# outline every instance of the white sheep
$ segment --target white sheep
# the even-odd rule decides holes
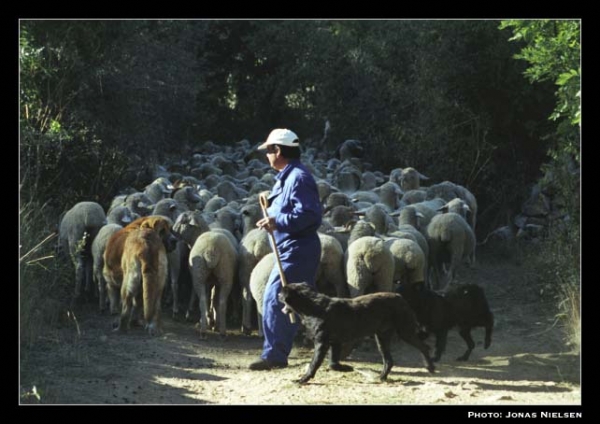
[[[325,211],[324,214],[325,219],[333,226],[343,226],[356,218],[356,211],[353,206],[348,206],[338,205],[340,206],[335,206],[330,209]]]
[[[237,252],[236,247],[224,233],[216,231],[208,231],[198,237],[191,250],[189,258],[190,271],[194,288],[199,298],[200,317],[200,338],[205,339],[210,320],[211,321],[208,299],[213,286],[217,302],[214,306],[215,314],[215,327],[219,332],[222,339],[226,336],[226,324],[227,302],[230,293],[233,286],[238,264]]]
[[[411,190],[405,191],[400,201],[400,207],[407,205],[410,205],[416,203],[425,201],[427,198],[427,191],[424,189],[415,189]]]
[[[276,266],[276,259],[274,253],[268,253],[267,255],[263,256],[253,269],[250,275],[249,286],[252,297],[256,303],[258,320],[258,332],[259,338],[263,336],[262,320],[263,310],[263,300],[265,291],[269,276],[274,266]]]
[[[396,210],[400,205],[400,197],[403,193],[402,189],[395,183],[391,182],[387,182],[372,190],[379,195],[381,203],[384,204],[388,212],[392,212]]]
[[[452,212],[434,216],[428,226],[426,230],[430,248],[430,266],[433,270],[433,277],[434,289],[446,289],[455,277],[456,271],[461,261],[471,255],[475,246],[475,236],[472,229],[462,216]],[[444,265],[449,261],[450,263],[446,272]]]
[[[362,175],[362,180],[360,190],[367,191],[372,190],[380,184],[384,182],[384,180],[379,178],[374,172],[369,171],[365,171]]]
[[[375,204],[379,202],[380,198],[378,194],[372,191],[363,190],[359,190],[351,194],[350,198],[354,203],[359,202],[367,202],[371,204]]]
[[[425,229],[433,217],[440,213],[440,209],[446,204],[445,200],[441,198],[434,198],[421,202],[415,203],[409,206],[416,209],[422,216],[419,221],[419,230],[425,234]]]
[[[399,185],[403,191],[415,190],[420,188],[420,180],[428,180],[429,178],[424,175],[420,173],[415,169],[411,167],[405,168],[397,168],[391,171],[389,180],[392,182],[399,184]]]
[[[144,193],[150,200],[154,204],[167,197],[171,194],[171,190],[172,184],[166,178],[162,177],[158,178],[150,184],[144,188]]]
[[[183,246],[179,243],[174,251],[169,253],[171,285],[171,291],[173,299],[172,314],[175,319],[179,314],[179,280],[181,259],[189,256],[191,249],[200,235],[210,230],[200,211],[185,211],[178,216],[172,228],[173,233],[177,235],[184,245]],[[188,304],[195,298],[192,290]],[[189,307],[185,318],[189,318]]]
[[[243,236],[247,235],[247,233],[256,228],[256,222],[262,218],[262,209],[258,203],[254,203],[250,204],[247,204],[242,207],[240,211],[241,215],[242,231]]]
[[[365,236],[357,239],[349,244],[345,256],[345,266],[347,282],[351,298],[372,292],[389,292],[393,290],[394,263],[394,258],[382,239],[371,236]]]
[[[374,225],[377,233],[382,234],[386,234],[390,232],[395,231],[397,227],[392,217],[388,213],[384,205],[378,203],[373,205],[364,211],[364,217],[365,221],[370,222]]]
[[[394,271],[393,282],[425,282],[426,259],[424,253],[417,242],[406,238],[389,238],[384,241],[394,259]]]
[[[225,180],[220,182],[215,188],[215,190],[218,196],[224,198],[228,202],[234,200],[238,200],[247,196],[248,196],[248,192],[240,187],[238,183],[237,187],[233,182]]]
[[[140,217],[140,216],[132,212],[126,206],[122,205],[116,207],[112,209],[110,213],[108,214],[106,219],[108,224],[117,224],[121,226],[125,226],[132,222],[136,219]]]
[[[168,217],[171,221],[175,222],[181,213],[185,212],[190,210],[186,204],[171,198],[167,198],[161,200],[155,204],[152,211],[152,215],[158,215]]]
[[[205,204],[204,211],[209,212],[215,212],[224,207],[227,205],[227,201],[223,198],[219,196],[215,195]]]
[[[96,202],[83,201],[76,204],[65,213],[59,225],[59,235],[58,242],[62,251],[68,253],[75,268],[75,281],[74,300],[78,299],[81,293],[82,289],[93,295],[93,261],[91,250],[92,243],[100,229],[106,222],[106,216],[102,207]]]
[[[113,234],[123,228],[123,226],[115,223],[109,223],[100,228],[97,235],[92,242],[93,274],[93,281],[97,284],[99,296],[99,311],[103,313],[106,308],[106,281],[103,276],[104,258],[104,252],[108,241]]]
[[[429,249],[427,239],[423,233],[425,233],[425,227],[422,226],[422,220],[424,216],[415,208],[409,205],[401,210],[399,215],[397,229],[396,231],[403,232],[407,232],[413,234],[416,240],[428,259],[429,254]]]
[[[344,251],[340,242],[334,236],[321,233],[318,233],[321,245],[321,254],[319,266],[317,270],[316,281],[316,286],[318,291],[330,296],[341,297],[348,297],[349,293],[347,284],[344,278]]]
[[[352,193],[359,189],[362,183],[362,172],[358,167],[349,162],[346,161],[337,168],[332,177],[332,182],[341,192],[348,193]]]
[[[186,205],[189,210],[194,210],[196,209],[201,210],[205,207],[200,196],[199,196],[195,187],[189,186],[185,186],[175,190],[172,194],[172,199]]]
[[[132,212],[137,214],[140,216],[147,216],[151,214],[153,208],[153,204],[151,200],[144,193],[140,192],[135,192],[130,194],[125,197],[122,204],[128,207]],[[113,206],[112,205],[108,212],[110,214]],[[119,202],[114,206],[120,206]]]
[[[252,317],[252,305],[253,299],[250,287],[250,276],[254,268],[262,258],[271,252],[271,248],[268,235],[268,232],[258,228],[254,228],[246,233],[239,244],[239,270],[238,275],[240,284],[242,288],[242,332],[245,334],[250,334],[252,330],[251,315]]]
[[[350,234],[347,242],[347,246],[351,245],[352,243],[362,237],[369,236],[375,236],[376,234],[375,226],[372,223],[362,220],[348,222],[350,223],[346,226],[350,228]]]
[[[324,213],[333,208],[337,206],[353,207],[353,202],[349,196],[345,193],[339,192],[332,192],[327,196],[325,204]]]
[[[439,197],[448,202],[455,198],[459,198],[465,201],[469,207],[470,213],[466,218],[474,233],[476,229],[476,222],[478,207],[475,196],[467,188],[449,181],[445,181],[441,183],[433,185],[427,188],[427,196],[429,200],[435,197]]]
[[[229,206],[225,206],[216,211],[215,216],[215,221],[209,224],[210,229],[218,228],[222,228],[227,230],[233,234],[236,238],[238,242],[242,237],[242,219],[241,215],[238,211],[233,208]]]

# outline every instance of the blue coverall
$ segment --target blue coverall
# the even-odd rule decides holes
[[[314,288],[317,269],[320,261],[321,247],[317,232],[322,220],[322,208],[319,198],[316,182],[306,167],[298,159],[293,159],[276,175],[276,181],[268,198],[269,204],[267,211],[270,217],[275,217],[276,228],[273,232],[283,269],[288,283],[306,282]],[[264,342],[261,358],[278,363],[287,364],[287,359],[292,347],[294,338],[299,326],[298,320],[292,324],[288,315],[282,312],[283,305],[277,298],[281,288],[281,278],[276,263],[269,277],[263,300],[263,322]]]

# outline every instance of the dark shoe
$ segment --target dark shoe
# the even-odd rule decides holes
[[[249,369],[252,370],[269,370],[277,368],[283,368],[287,367],[287,364],[283,363],[278,363],[263,359],[259,359],[249,365]]]

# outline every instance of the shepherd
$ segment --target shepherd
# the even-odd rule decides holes
[[[294,132],[287,129],[273,129],[266,140],[257,150],[265,150],[270,166],[278,172],[275,183],[268,197],[265,217],[259,220],[256,225],[272,234],[272,247],[280,259],[270,274],[264,296],[262,321],[264,333],[263,349],[260,359],[250,364],[250,370],[267,370],[287,367],[288,359],[299,324],[281,311],[283,306],[278,299],[278,295],[286,281],[297,282],[306,282],[316,291],[316,276],[321,254],[321,246],[317,232],[322,220],[322,209],[316,183],[310,172],[300,161],[301,153],[299,138]]]

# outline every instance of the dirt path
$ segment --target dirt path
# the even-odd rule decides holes
[[[111,318],[91,311],[79,311],[79,316],[54,334],[45,335],[33,350],[21,353],[21,393],[30,392],[34,385],[41,397],[22,396],[22,403],[81,404],[247,404],[255,405],[305,404],[361,404],[576,405],[581,403],[580,378],[580,358],[565,347],[561,330],[553,326],[552,307],[540,301],[537,288],[532,286],[520,266],[480,262],[476,268],[460,270],[459,282],[476,282],[484,287],[497,321],[491,348],[482,350],[483,329],[474,329],[473,336],[477,345],[468,363],[453,360],[464,352],[465,344],[455,330],[449,334],[447,351],[433,375],[427,373],[417,352],[395,341],[393,353],[395,364],[386,383],[377,380],[382,364],[374,342],[362,344],[347,360],[356,370],[348,373],[337,373],[322,367],[308,385],[300,386],[292,381],[302,374],[312,355],[312,349],[300,346],[293,348],[287,369],[262,372],[250,372],[246,366],[259,356],[262,342],[256,335],[249,337],[232,328],[226,341],[221,341],[216,334],[210,334],[208,340],[200,341],[192,324],[175,322],[164,313],[164,334],[155,338],[148,337],[141,328],[135,328],[125,335],[111,333]]]

